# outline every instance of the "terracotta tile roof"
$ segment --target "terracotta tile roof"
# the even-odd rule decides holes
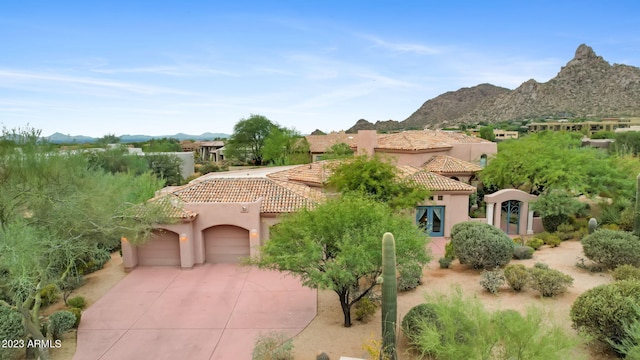
[[[335,132],[324,135],[309,135],[305,136],[305,137],[309,143],[311,153],[325,153],[332,146],[339,143],[345,143],[354,149],[355,149],[356,145],[357,134],[347,134],[343,132]]]
[[[148,201],[152,206],[157,206],[160,213],[159,215],[165,216],[173,219],[192,220],[198,215],[196,212],[186,209],[184,209],[184,202],[176,196],[172,194],[163,194],[153,198]]]
[[[462,133],[436,130],[417,130],[415,131],[405,131],[397,133],[385,134],[378,134],[376,149],[385,150],[405,150],[414,151],[436,149],[443,149],[450,148],[457,143],[478,143],[487,142],[487,140],[467,135]]]
[[[264,178],[212,178],[206,180],[192,183],[172,193],[186,203],[205,203],[212,202],[229,203],[254,202],[262,197],[261,213],[279,213],[292,212],[304,207],[311,208],[323,197],[322,192],[304,185]]]
[[[269,174],[266,176],[273,179],[287,181],[291,181],[306,184],[312,186],[320,187],[324,185],[332,173],[332,168],[339,163],[339,160],[323,160],[299,166],[286,170]]]
[[[434,173],[443,174],[472,173],[474,173],[482,170],[481,166],[453,157],[444,155],[436,155],[421,166],[423,168]]]
[[[475,187],[465,183],[458,181],[421,169],[408,165],[404,165],[402,166],[398,166],[400,175],[402,178],[414,181],[418,184],[432,191],[458,191],[471,193],[476,191]]]

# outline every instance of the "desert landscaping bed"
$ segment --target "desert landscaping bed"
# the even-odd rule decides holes
[[[538,262],[544,263],[573,277],[574,283],[567,293],[554,298],[541,298],[538,293],[529,289],[517,294],[505,285],[497,296],[489,293],[479,285],[480,271],[467,268],[454,261],[450,269],[440,269],[437,260],[439,255],[435,255],[429,267],[424,270],[423,283],[417,289],[398,294],[398,312],[401,319],[410,308],[423,302],[425,293],[448,293],[452,286],[459,285],[466,295],[476,296],[490,309],[512,309],[521,311],[531,304],[544,307],[557,322],[565,326],[568,331],[572,331],[569,311],[572,303],[581,293],[595,286],[611,282],[612,278],[608,272],[592,272],[576,267],[576,263],[584,257],[580,241],[566,241],[556,248],[544,246],[534,253],[533,259],[525,260],[514,260],[510,263],[522,263],[529,267]],[[380,310],[365,322],[355,321],[351,328],[344,328],[342,314],[335,292],[323,290],[318,292],[318,312],[316,318],[299,334],[293,338],[295,359],[315,359],[315,354],[323,350],[333,359],[338,359],[342,356],[361,358],[370,358],[364,347],[379,340],[381,331]],[[85,296],[89,307],[121,279],[126,275],[122,268],[122,260],[118,254],[114,254],[104,268],[88,276],[85,284],[73,294]],[[52,351],[52,358],[58,360],[72,359],[75,349],[75,332],[69,332],[63,339],[63,348]],[[410,353],[404,337],[399,334],[399,359],[411,359],[416,357]],[[614,359],[615,357],[589,349],[578,349],[579,352],[588,353],[587,358],[594,360]],[[50,313],[65,306],[60,302],[48,308],[46,312]]]

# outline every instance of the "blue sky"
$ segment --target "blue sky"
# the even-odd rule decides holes
[[[57,132],[74,135],[137,134],[162,135],[179,133],[232,132],[234,123],[253,114],[261,114],[282,125],[307,134],[317,128],[326,131],[346,129],[362,118],[369,120],[404,120],[426,101],[445,92],[486,82],[513,89],[530,78],[546,83],[573,57],[577,47],[584,42],[608,62],[640,66],[639,5],[637,1],[319,1],[123,1],[53,1],[4,0],[0,1],[0,124],[8,128],[32,126],[47,135]]]

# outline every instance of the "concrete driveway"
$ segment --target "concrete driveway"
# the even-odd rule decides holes
[[[206,264],[187,270],[170,267],[141,267],[134,270],[82,314],[82,320],[77,333],[77,348],[74,358],[78,360],[107,359],[119,360],[172,359],[250,359],[255,341],[259,335],[273,331],[281,331],[293,336],[302,331],[315,316],[317,311],[317,291],[302,287],[298,280],[280,273],[230,264]]]

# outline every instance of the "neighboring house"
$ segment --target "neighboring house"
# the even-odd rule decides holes
[[[311,208],[325,198],[323,188],[332,172],[332,165],[336,161],[322,161],[303,165],[207,174],[183,186],[169,188],[152,200],[161,204],[176,222],[171,224],[158,225],[153,237],[142,246],[133,246],[124,239],[122,243],[123,260],[126,270],[139,265],[169,265],[187,268],[207,262],[236,262],[241,258],[257,254],[258,249],[269,237],[269,228],[279,222],[279,215],[292,212],[302,208]],[[459,222],[469,220],[468,213],[469,195],[476,191],[475,187],[410,165],[399,165],[398,169],[401,177],[412,180],[431,190],[431,196],[415,208],[415,221],[432,236],[449,236],[451,227]]]
[[[509,139],[518,139],[519,137],[519,132],[517,131],[510,131],[499,129],[494,129],[493,132],[495,137],[495,141],[501,141]]]
[[[326,135],[311,135],[306,137],[310,145],[313,160],[317,161],[332,145],[343,142],[349,145],[359,155],[366,154],[370,155],[377,154],[390,156],[395,159],[398,165],[409,165],[420,167],[432,158],[438,155],[447,155],[468,162],[484,166],[488,158],[497,153],[497,144],[474,136],[470,136],[459,132],[432,130],[405,131],[396,133],[384,134],[379,134],[374,130],[360,130],[357,134],[333,133]]]
[[[600,121],[571,122],[565,119],[556,121],[542,122],[535,122],[527,125],[529,132],[552,131],[564,131],[581,132],[589,136],[601,131],[610,131],[612,132],[621,131],[617,129],[626,129],[640,125],[640,118],[607,118]]]
[[[219,140],[209,141],[195,141],[185,140],[180,143],[181,147],[184,152],[192,152],[197,153],[200,160],[204,161],[219,162],[224,160],[224,141]]]

